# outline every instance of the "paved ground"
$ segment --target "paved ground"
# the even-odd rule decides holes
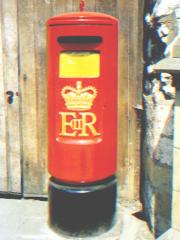
[[[29,200],[0,199],[0,240],[56,240],[79,239],[83,238],[72,238],[59,235],[55,233],[48,227],[47,222],[48,214],[47,205],[47,201]],[[95,240],[150,240],[154,239],[148,229],[146,222],[139,219],[133,216],[132,213],[137,211],[138,207],[136,204],[131,207],[126,204],[122,208],[118,203],[118,219],[116,225],[108,232],[97,237],[88,237],[82,239]]]
[[[155,239],[152,235],[149,230],[146,222],[134,216],[134,214],[140,216],[142,215],[137,213],[140,209],[140,205],[138,203],[134,203],[131,205],[127,202],[118,203],[118,209],[117,213],[118,217],[115,226],[110,230],[104,234],[97,237],[73,238],[61,235],[58,235],[52,231],[49,227],[47,223],[48,216],[48,212],[47,201],[29,200],[22,200],[6,199],[0,198],[0,240],[69,240],[78,240],[82,239],[91,240],[151,240]],[[156,240],[180,240],[180,232],[173,229],[171,229],[165,233]]]
[[[171,229],[169,230],[164,234],[160,237],[159,236],[158,240],[180,240],[180,232],[174,229]]]

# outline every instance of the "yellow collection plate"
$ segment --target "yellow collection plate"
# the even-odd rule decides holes
[[[66,52],[61,52],[59,56],[59,77],[64,78],[94,78],[99,77],[100,73],[100,54],[99,52],[91,51],[64,51]]]

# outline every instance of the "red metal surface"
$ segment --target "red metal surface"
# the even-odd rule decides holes
[[[48,20],[47,24],[48,26],[53,25],[90,25],[88,24],[95,25],[110,25],[114,24],[117,20],[117,19],[113,17],[106,14],[93,12],[78,12],[74,13],[67,13],[60,16],[55,16]]]
[[[49,171],[52,176],[62,181],[70,183],[87,183],[94,182],[105,179],[110,176],[114,175],[116,171],[116,157],[117,135],[117,20],[104,14],[100,15],[95,13],[79,13],[77,14],[71,14],[51,19],[48,22],[48,113],[48,121],[49,143],[48,151],[49,159]],[[100,76],[97,78],[59,78],[59,53],[66,50],[91,50],[100,52]],[[94,100],[92,108],[84,111],[72,110],[68,110],[61,93],[64,86],[71,86],[75,88],[78,80],[82,81],[83,88],[89,86],[95,87],[97,91],[97,95]],[[96,121],[93,122],[93,126],[98,134],[94,134],[91,128],[87,126],[86,129],[87,136],[81,136],[80,132],[72,129],[72,125],[66,126],[70,135],[76,131],[76,136],[62,136],[62,113],[68,113],[66,120],[69,122],[75,118],[82,119],[84,115],[87,122],[93,121],[91,114],[96,115]],[[63,43],[59,44],[57,40],[59,36],[98,36],[102,37],[102,43],[84,43],[83,44]]]

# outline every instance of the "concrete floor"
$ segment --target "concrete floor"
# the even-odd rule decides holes
[[[180,232],[177,230],[171,228],[170,230],[169,230],[161,236],[157,239],[159,240],[180,240]]]
[[[0,198],[0,240],[60,240],[74,239],[105,240],[150,240],[154,239],[149,230],[147,226],[146,222],[139,219],[132,215],[133,212],[136,212],[138,207],[131,207],[126,204],[123,207],[118,204],[118,219],[116,225],[110,230],[104,234],[97,237],[76,238],[72,238],[60,235],[58,235],[51,230],[47,224],[48,213],[47,206],[47,201],[29,200],[21,199],[23,200],[6,199]]]

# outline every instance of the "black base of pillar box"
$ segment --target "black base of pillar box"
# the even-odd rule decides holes
[[[112,177],[104,181],[89,185],[79,185],[77,186],[64,184],[60,182],[53,178],[50,178],[49,183],[49,225],[53,230],[62,234],[79,237],[97,235],[101,234],[105,232],[111,228],[115,222],[116,210],[116,205],[117,183],[116,177]]]

